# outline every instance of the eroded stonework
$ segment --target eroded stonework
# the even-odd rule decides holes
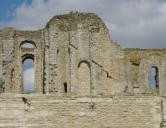
[[[20,113],[24,114],[25,122],[22,121],[20,125],[16,124],[12,127],[62,127],[86,127],[106,128],[110,127],[119,128],[158,128],[162,125],[164,128],[166,109],[166,53],[166,49],[123,49],[111,39],[107,28],[101,19],[96,14],[73,12],[69,14],[55,16],[48,22],[45,28],[37,31],[20,31],[9,28],[5,28],[0,31],[0,71],[2,99],[2,105],[4,104],[11,109],[11,114],[13,116],[12,107],[7,106],[6,96],[15,99],[18,104],[23,104],[18,100],[23,96],[31,97],[32,103],[32,107],[29,107],[27,112],[23,111],[25,106],[21,106],[18,110]],[[24,94],[23,85],[23,64],[24,60],[29,58],[34,60],[35,78],[35,91],[30,94]],[[158,74],[156,77],[157,87],[151,87],[151,68],[156,67]],[[36,114],[39,120],[32,118],[35,114],[33,114],[36,111],[43,112],[43,117],[51,119],[50,120],[46,120],[41,117],[41,115]],[[33,44],[35,48],[23,48],[22,45],[27,42]],[[3,121],[7,118],[0,120],[2,127],[8,127]],[[55,117],[58,108],[61,110],[55,120],[51,120]],[[16,113],[16,121],[21,120]],[[0,111],[1,115],[6,111]],[[55,115],[49,114],[54,111]],[[69,97],[66,99],[61,99],[64,97]],[[28,118],[28,113],[32,116]],[[8,124],[11,124],[10,118]],[[39,121],[45,121],[44,124]],[[35,95],[35,99],[33,99],[33,95]],[[55,101],[55,108],[51,108],[54,106]],[[88,119],[93,117],[93,120]],[[54,101],[50,100],[51,97]],[[40,99],[40,97],[45,97]],[[31,121],[36,120],[36,122]]]
[[[64,83],[68,84],[67,85],[67,92],[70,95],[80,95],[84,96],[95,95],[93,96],[102,95],[109,95],[113,94],[117,92],[123,92],[123,86],[127,84],[125,72],[124,55],[124,51],[115,43],[110,39],[108,30],[101,19],[97,15],[89,13],[76,13],[78,12],[69,14],[56,16],[49,21],[44,29],[37,31],[22,31],[14,30],[11,28],[6,28],[2,30],[0,34],[1,50],[1,56],[0,75],[3,81],[4,92],[14,92],[23,93],[23,64],[23,60],[30,58],[34,59],[35,71],[35,92],[42,93],[49,93],[64,94]],[[27,42],[34,44],[35,48],[23,48],[20,46]]]

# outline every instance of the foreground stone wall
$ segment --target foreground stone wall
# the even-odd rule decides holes
[[[1,96],[0,101],[0,127],[7,128],[41,128],[70,128],[115,128],[160,128],[160,124],[162,124],[162,118],[161,101],[166,101],[166,99],[157,96],[145,95],[138,95],[128,96],[130,95],[113,96],[109,98],[70,98],[64,97],[58,98],[57,96],[51,95],[47,96],[43,95],[15,95],[8,94]],[[29,106],[22,101],[22,97],[26,97],[30,104]]]

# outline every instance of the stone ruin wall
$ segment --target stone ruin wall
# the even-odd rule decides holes
[[[1,31],[1,60],[2,72],[0,73],[1,75],[4,91],[6,93],[14,92],[17,93],[22,93],[23,91],[23,61],[24,59],[33,58],[35,63],[35,84],[36,92],[42,92],[43,81],[42,79],[43,73],[42,68],[43,70],[43,46],[44,44],[41,31],[18,31],[14,30],[11,28],[7,28]],[[21,46],[24,42],[28,42],[26,41],[33,43],[35,42],[35,49],[25,48],[21,48]],[[30,56],[32,55],[33,57]]]
[[[120,61],[120,49],[115,43],[111,42],[108,34],[108,31],[103,23],[100,18],[97,17],[93,14],[83,14],[77,15],[79,14],[70,15],[58,16],[52,19],[47,26],[48,27],[46,31],[47,35],[46,40],[48,47],[49,47],[46,52],[48,53],[46,60],[47,65],[49,65],[48,69],[46,69],[46,75],[49,75],[46,79],[46,85],[49,85],[49,90],[56,92],[64,93],[63,85],[65,81],[68,85],[71,95],[90,95],[90,93],[93,95],[108,95],[112,93],[112,87],[115,86],[117,87],[117,92],[121,83],[124,82],[123,74],[121,75],[119,71],[121,67],[119,62]],[[86,72],[89,72],[89,78],[83,78],[86,76]],[[81,69],[82,63],[86,69]],[[90,79],[86,81],[81,80],[81,78],[84,79]],[[84,85],[78,86],[80,82]],[[80,21],[84,18],[84,22]],[[117,81],[121,78],[121,82]],[[90,83],[83,83],[88,81]],[[113,85],[108,86],[109,83]],[[110,79],[111,76],[114,79]],[[89,92],[86,91],[89,90]]]
[[[45,28],[37,31],[21,31],[10,28],[5,28],[0,31],[0,72],[1,84],[0,107],[2,111],[0,111],[0,127],[10,127],[11,124],[14,127],[62,127],[87,127],[106,128],[110,127],[125,128],[133,127],[144,128],[158,128],[165,123],[166,116],[166,102],[165,98],[166,92],[165,80],[166,70],[166,49],[123,49],[111,39],[108,30],[103,22],[97,15],[90,13],[76,13],[78,12],[53,17],[47,24]],[[35,91],[29,94],[25,94],[23,87],[23,61],[29,58],[34,60],[35,78]],[[158,88],[152,88],[150,81],[150,71],[153,66],[157,67],[159,72],[158,83]],[[20,47],[26,42],[33,44],[36,48],[24,48]],[[23,103],[21,97],[26,97],[31,103],[30,107]],[[67,85],[67,91],[65,91],[64,83]],[[5,117],[3,113],[7,113]]]
[[[126,92],[135,93],[143,93],[148,94],[146,93],[155,94],[160,94],[161,96],[165,96],[166,94],[166,90],[165,85],[166,81],[165,77],[166,73],[166,58],[165,60],[166,53],[166,49],[124,49],[124,56],[125,54],[124,61],[125,65],[126,64],[127,82],[128,84]],[[157,67],[158,69],[158,91],[156,88],[152,88],[150,80],[151,70],[152,67]]]
[[[37,31],[22,31],[14,30],[11,28],[6,28],[1,31],[1,75],[3,83],[4,92],[14,92],[23,93],[23,73],[22,65],[24,59],[33,58],[35,63],[35,92],[40,93],[54,93],[59,95],[64,94],[64,83],[67,83],[68,91],[69,95],[87,96],[94,95],[94,96],[111,95],[116,92],[120,92],[123,85],[122,84],[126,83],[126,79],[124,73],[123,54],[123,50],[115,43],[110,39],[107,28],[106,27],[100,18],[93,14],[79,14],[71,14],[56,16],[50,21],[44,29]],[[35,48],[23,48],[20,46],[26,42],[34,44]],[[86,73],[89,73],[87,77]]]

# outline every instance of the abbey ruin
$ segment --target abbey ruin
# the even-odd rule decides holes
[[[0,31],[0,74],[1,84],[0,88],[1,92],[0,97],[0,127],[5,128],[162,128],[166,127],[166,49],[123,49],[111,39],[107,28],[103,22],[96,14],[72,12],[68,14],[55,16],[47,23],[45,28],[37,31],[21,31],[10,28],[5,28]],[[24,92],[23,83],[23,64],[26,59],[31,59],[34,61],[35,79],[34,85],[35,90],[27,94]],[[152,86],[151,79],[151,70],[155,68],[155,86]],[[30,48],[23,46],[28,43],[34,46]]]

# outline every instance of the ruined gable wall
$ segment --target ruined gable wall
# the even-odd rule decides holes
[[[78,12],[68,14],[56,16],[50,20],[46,26],[43,30],[33,31],[21,31],[15,30],[11,28],[6,28],[1,31],[1,43],[2,61],[3,77],[5,92],[17,92],[19,93],[23,91],[23,71],[22,64],[23,58],[26,54],[30,54],[34,55],[35,65],[35,84],[36,92],[42,92],[42,90],[47,93],[51,93],[64,94],[64,85],[67,84],[67,94],[78,95],[78,92],[82,92],[82,96],[96,95],[111,95],[124,90],[123,87],[126,81],[124,72],[123,57],[123,50],[116,43],[111,40],[109,34],[108,30],[103,22],[97,15],[90,13],[76,13]],[[27,50],[29,49],[23,49],[19,46],[25,41],[30,42],[35,45],[35,49]],[[86,72],[89,74],[87,78],[83,78],[86,76]],[[81,64],[85,64],[83,69]],[[89,82],[88,82],[84,79],[89,79]],[[85,72],[84,68],[88,69]],[[86,94],[87,89],[89,93]],[[79,86],[80,82],[82,84]]]
[[[64,93],[64,89],[63,84],[66,83],[68,84],[68,90],[74,95],[79,95],[77,93],[79,89],[79,82],[83,83],[83,80],[79,81],[80,75],[84,70],[80,70],[81,72],[79,73],[79,68],[82,63],[86,63],[89,68],[90,76],[90,83],[86,83],[85,86],[90,85],[91,95],[112,95],[113,93],[120,92],[123,90],[122,84],[126,83],[125,79],[123,61],[123,51],[116,43],[111,40],[107,29],[103,22],[99,17],[94,14],[88,13],[72,13],[68,14],[56,16],[46,25],[45,34],[46,43],[48,47],[48,56],[44,59],[47,60],[46,74],[47,78],[46,79],[47,87],[49,88],[49,92],[57,92]],[[84,89],[82,87],[81,91],[85,89],[90,87],[85,87]]]
[[[67,84],[67,95],[76,95],[89,96],[91,95],[96,96],[120,94],[129,92],[132,93],[156,93],[155,89],[152,88],[150,84],[150,70],[153,65],[159,68],[159,93],[164,95],[165,89],[164,85],[165,81],[165,49],[161,50],[126,49],[123,49],[112,40],[111,39],[107,28],[101,19],[97,15],[90,13],[74,13],[60,15],[53,17],[43,30],[35,31],[17,31],[10,28],[3,29],[0,33],[0,47],[1,55],[0,59],[1,63],[0,70],[3,81],[5,85],[5,91],[9,92],[13,90],[16,92],[21,92],[23,83],[22,78],[22,56],[27,52],[21,50],[20,47],[21,42],[26,41],[31,41],[35,43],[36,47],[34,51],[27,53],[29,54],[35,54],[35,87],[38,93],[39,92],[54,93],[65,95],[64,85]],[[87,71],[88,77],[85,77]]]

